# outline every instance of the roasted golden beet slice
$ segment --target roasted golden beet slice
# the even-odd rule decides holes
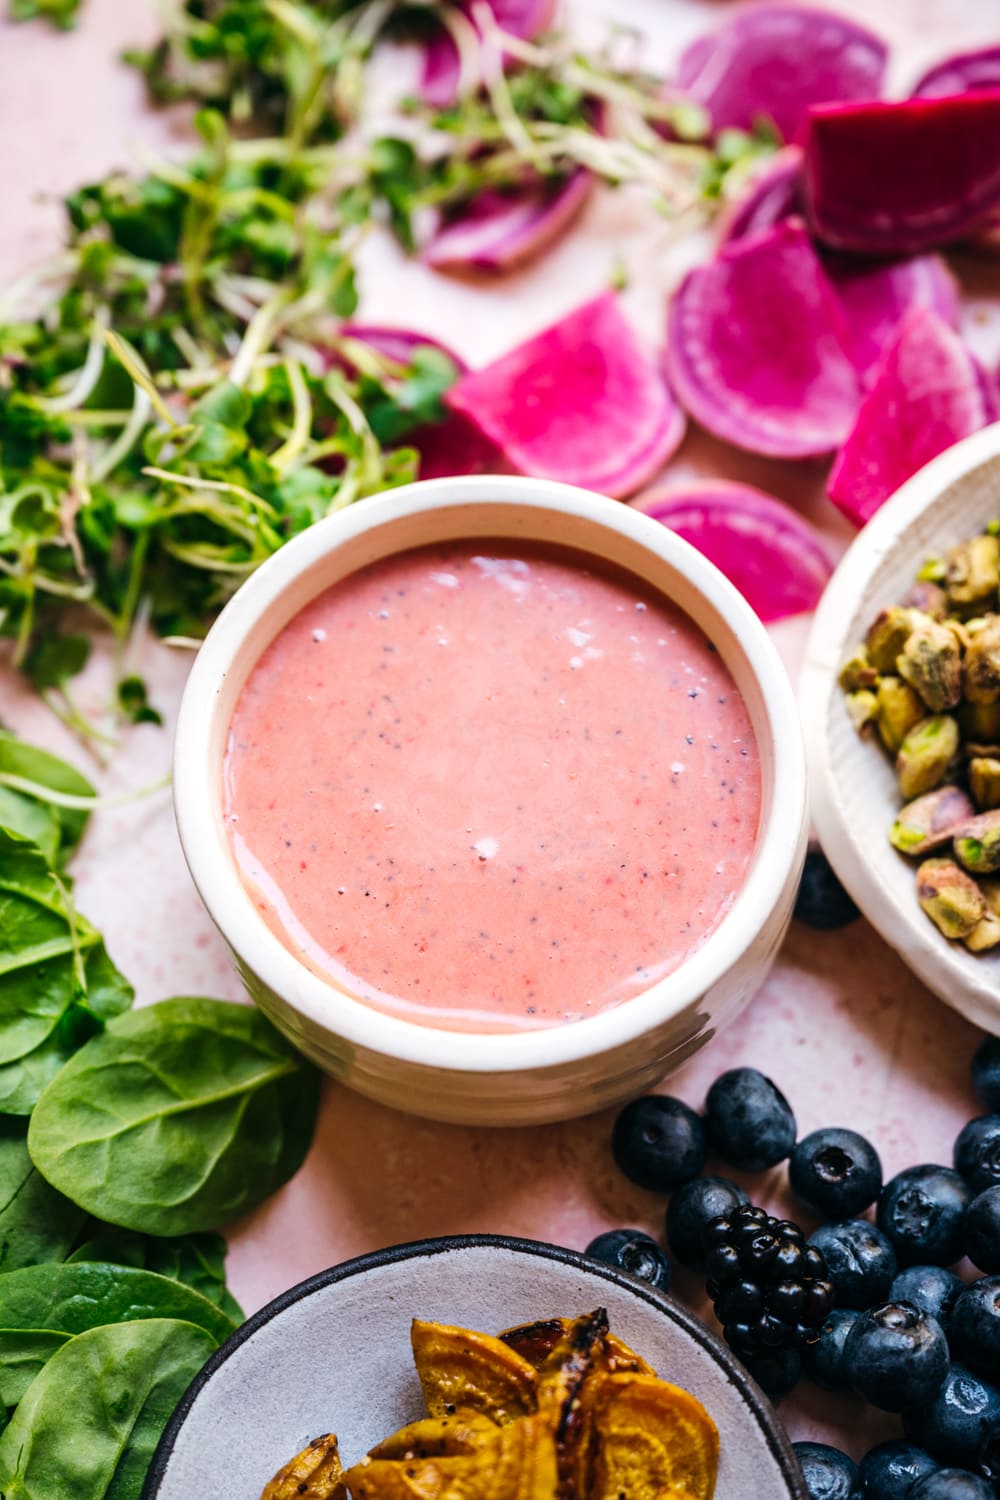
[[[450,1416],[428,1418],[406,1425],[371,1449],[368,1456],[374,1459],[417,1459],[458,1456],[473,1452],[484,1443],[496,1438],[499,1430],[495,1422],[487,1415],[478,1411],[459,1408]]]
[[[326,1434],[315,1439],[303,1450],[278,1471],[263,1490],[261,1500],[347,1500],[336,1435]]]
[[[344,1479],[354,1500],[555,1500],[557,1485],[556,1453],[552,1422],[542,1414],[510,1422],[494,1439],[471,1453],[461,1456],[408,1460],[366,1459],[347,1472]]]
[[[613,1333],[609,1332],[604,1339],[604,1350],[608,1373],[633,1373],[656,1377],[656,1371],[627,1344]]]
[[[538,1377],[532,1365],[498,1338],[471,1330],[414,1319],[411,1328],[413,1355],[428,1412],[433,1417],[451,1416],[460,1406],[485,1413],[500,1425],[537,1410]]]
[[[625,1373],[605,1376],[587,1387],[587,1425],[593,1452],[592,1464],[580,1492],[590,1500],[617,1500],[624,1494],[631,1500],[653,1500],[672,1489],[687,1492],[691,1500],[712,1500],[718,1463],[718,1431],[702,1404],[688,1393],[665,1382],[647,1376]]]
[[[580,1319],[552,1318],[514,1327],[501,1333],[501,1340],[539,1370],[551,1365],[559,1356],[559,1347],[573,1341],[573,1328],[591,1321],[595,1314]],[[594,1351],[594,1364],[608,1373],[628,1372],[655,1375],[654,1369],[617,1336],[606,1330],[603,1337],[603,1347]]]

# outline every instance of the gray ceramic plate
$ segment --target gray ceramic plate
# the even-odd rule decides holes
[[[142,1500],[256,1500],[274,1471],[320,1432],[337,1431],[344,1461],[354,1462],[382,1437],[424,1412],[410,1353],[409,1326],[414,1316],[493,1332],[521,1322],[607,1307],[612,1328],[666,1377],[698,1396],[716,1421],[722,1450],[715,1500],[809,1500],[782,1424],[767,1401],[721,1343],[694,1316],[671,1299],[578,1254],[536,1242],[489,1236],[420,1241],[347,1262],[291,1289],[256,1314],[226,1342],[193,1383],[166,1430],[147,1478]]]

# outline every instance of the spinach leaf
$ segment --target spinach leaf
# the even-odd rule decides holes
[[[207,1331],[176,1319],[155,1319],[100,1326],[80,1334],[57,1350],[30,1386],[0,1439],[0,1491],[11,1500],[137,1500],[161,1431],[190,1382],[217,1345]]]
[[[154,1318],[174,1318],[204,1329],[220,1344],[237,1326],[224,1312],[190,1287],[143,1269],[97,1262],[36,1265],[0,1276],[0,1404],[15,1406],[46,1361],[70,1337],[101,1325]]]
[[[225,1261],[227,1246],[223,1236],[213,1233],[201,1233],[172,1238],[124,1232],[109,1226],[95,1226],[97,1231],[69,1257],[69,1262],[102,1261],[149,1270],[192,1287],[221,1309],[237,1324],[244,1322],[245,1313],[226,1288]]]
[[[0,1119],[0,1271],[4,1272],[50,1260],[59,1261],[67,1256],[85,1221],[85,1214],[48,1184],[31,1162],[26,1143],[24,1121],[13,1119]]]
[[[117,1017],[71,1059],[43,1092],[29,1124],[29,1147],[33,1161],[49,1182],[88,1212],[124,1228],[169,1235],[202,1231],[256,1207],[299,1168],[311,1140],[319,1094],[319,1076],[260,1013],[243,1005],[197,998],[177,998]]]
[[[0,730],[0,775],[15,777],[56,792],[85,797],[95,796],[94,789],[90,782],[69,764],[51,753],[21,740],[9,732]],[[60,807],[36,801],[37,806],[44,806],[58,824],[60,835],[58,851],[63,861],[74,852],[86,827],[89,815],[86,810]],[[47,854],[48,850],[41,839],[35,839]],[[11,825],[19,832],[28,832],[15,823]],[[6,823],[7,819],[0,816],[0,822]]]
[[[55,866],[58,860],[62,835],[61,825],[53,807],[0,784],[0,826],[37,845],[49,865]]]

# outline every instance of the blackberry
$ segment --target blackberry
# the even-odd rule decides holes
[[[833,1305],[834,1291],[822,1253],[807,1245],[802,1229],[789,1221],[779,1221],[760,1208],[747,1203],[713,1219],[705,1230],[707,1289],[729,1345],[741,1358],[754,1359],[783,1350],[799,1350],[818,1340],[824,1322]]]

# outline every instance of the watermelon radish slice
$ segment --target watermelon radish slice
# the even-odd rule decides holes
[[[826,258],[825,265],[839,297],[849,331],[851,348],[863,384],[869,384],[882,355],[906,312],[913,307],[927,307],[950,327],[957,328],[959,316],[959,290],[955,280],[940,256],[927,254],[897,261],[874,263],[854,257],[833,255]]]
[[[799,136],[808,107],[817,103],[876,98],[881,93],[888,55],[885,43],[873,33],[833,12],[794,4],[764,4],[742,9],[711,33],[696,39],[679,59],[676,82],[681,91],[708,110],[715,131],[731,126],[749,131],[763,118],[771,121],[785,141],[792,142]]]
[[[420,258],[439,271],[496,274],[506,272],[534,258],[566,231],[582,208],[593,185],[592,174],[580,168],[556,184],[538,178],[530,187],[511,193],[488,188],[476,196],[457,217],[445,222],[425,245]]]
[[[828,493],[841,512],[861,526],[904,481],[943,450],[985,425],[993,415],[993,394],[988,380],[956,333],[931,310],[919,306],[906,314],[875,375],[874,382],[859,410],[854,426],[837,456],[829,479]]]
[[[805,148],[805,183],[808,214],[816,235],[829,246],[876,255],[908,254],[950,243],[982,225],[1000,205],[1000,90],[955,97],[823,106],[811,110]]]
[[[671,384],[684,408],[710,432],[751,452],[790,458],[823,454],[837,447],[852,424],[859,400],[859,387],[840,304],[803,225],[791,221],[728,244],[714,260],[689,272],[669,307],[666,365]]]
[[[686,425],[654,358],[623,316],[614,293],[604,293],[486,367],[463,376],[445,397],[449,407],[472,420],[502,451],[519,472],[573,483],[619,498],[632,493],[657,472],[680,443]]]
[[[449,108],[457,99],[461,74],[458,50],[449,32],[442,27],[436,30],[425,47],[422,71],[418,89],[421,98],[430,106],[441,109]],[[555,0],[486,0],[499,28],[516,37],[530,40],[551,26],[555,11]],[[472,0],[459,0],[459,8],[471,23]]]
[[[405,446],[416,448],[420,457],[418,477],[424,479],[470,474],[512,472],[512,467],[500,449],[493,443],[468,419],[456,413],[449,413],[442,422],[424,425],[407,434],[404,440]],[[364,343],[377,352],[405,366],[410,362],[416,347],[429,346],[437,348],[452,360],[460,374],[467,370],[467,365],[456,353],[436,339],[410,330],[379,325],[344,323],[339,330],[343,336]]]
[[[912,97],[934,98],[1000,89],[1000,45],[950,56],[927,71],[912,90]]]
[[[763,621],[768,622],[814,609],[832,572],[832,564],[813,527],[792,508],[768,494],[744,483],[712,480],[650,491],[638,497],[636,505],[691,543],[728,577]]]
[[[774,226],[793,215],[802,215],[802,151],[793,144],[762,160],[748,176],[745,194],[725,206],[715,222],[720,243],[726,243]]]

